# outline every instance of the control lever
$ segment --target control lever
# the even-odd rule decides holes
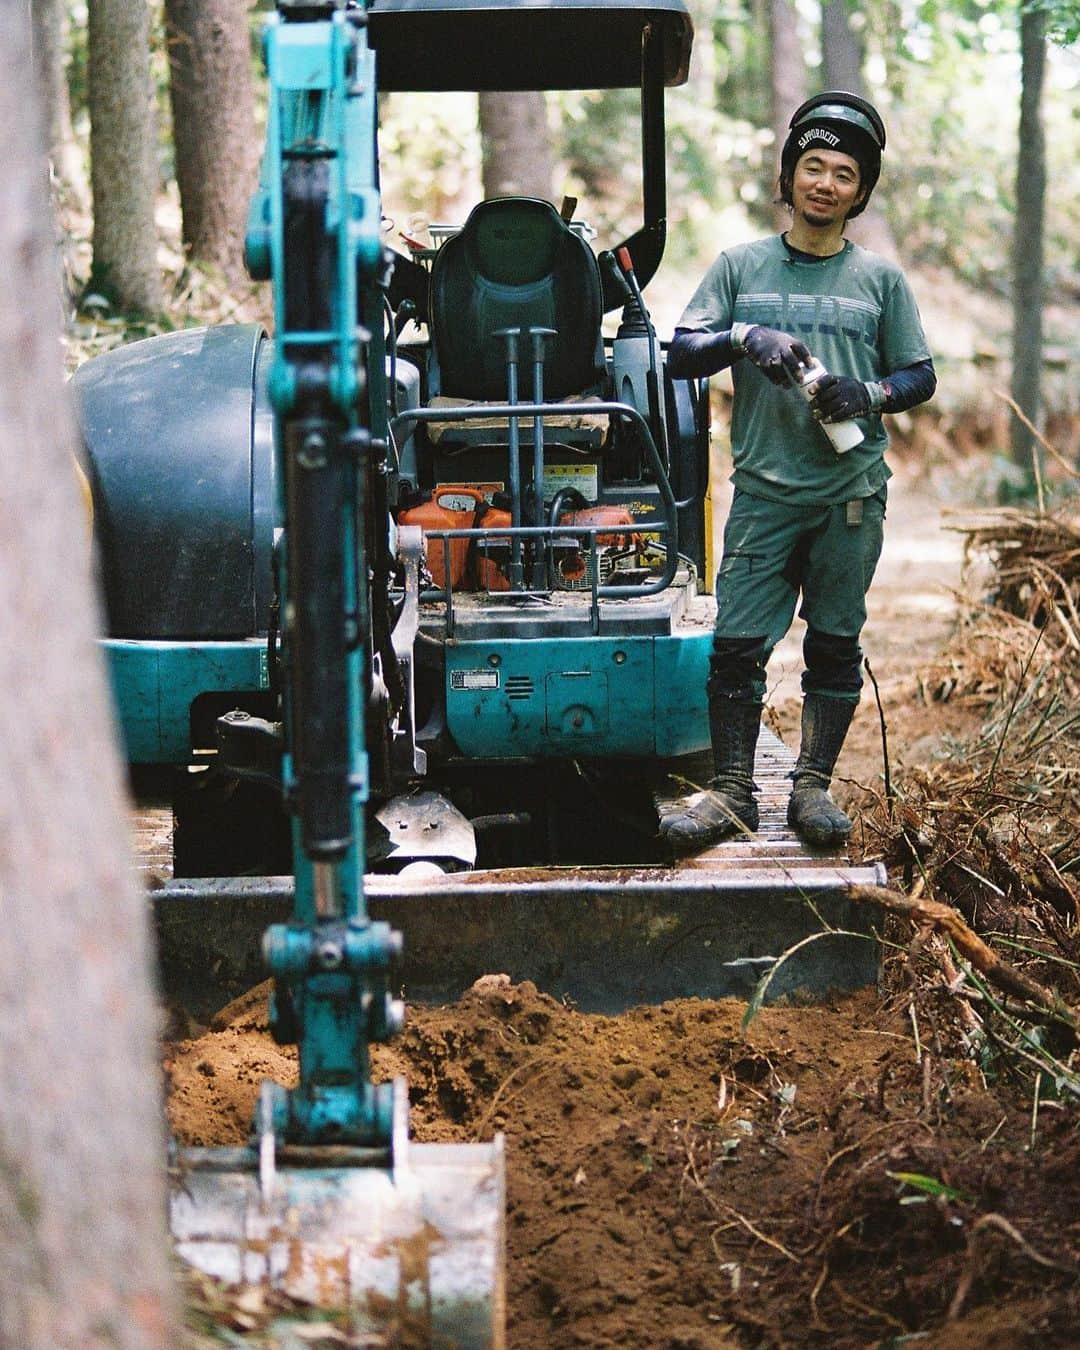
[[[395,337],[399,337],[409,322],[418,315],[418,307],[415,301],[410,298],[406,298],[398,305],[394,319],[394,327]]]
[[[599,255],[601,263],[606,270],[618,294],[620,301],[624,304],[634,301],[634,296],[613,251],[605,250]],[[620,251],[629,254],[629,250],[624,248]]]
[[[543,416],[538,414],[534,419],[533,503],[535,515],[532,524],[543,525],[544,477],[544,429]],[[547,339],[558,335],[555,329],[544,327],[530,327],[526,331],[531,341],[531,351],[533,362],[533,397],[537,405],[544,402],[544,371]],[[545,545],[542,538],[537,540],[532,551],[531,583],[537,590],[544,586],[546,577],[545,556]]]
[[[518,416],[512,413],[508,420],[508,470],[511,504],[511,524],[515,529],[521,526],[520,444]],[[506,349],[507,391],[507,403],[512,407],[518,403],[518,372],[520,327],[508,327],[497,331],[491,336],[504,339]],[[522,590],[524,582],[523,573],[521,536],[512,534],[509,576],[512,590]]]

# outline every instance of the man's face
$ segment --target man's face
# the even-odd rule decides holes
[[[792,197],[795,215],[811,226],[823,227],[842,222],[862,198],[861,178],[858,163],[854,158],[838,151],[815,148],[803,154],[796,163],[792,181]]]

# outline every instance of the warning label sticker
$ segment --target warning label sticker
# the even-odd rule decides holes
[[[478,492],[490,503],[495,494],[503,491],[505,486],[502,481],[466,482],[455,481],[451,482],[441,482],[436,485],[434,497],[444,509],[457,510],[474,510],[475,501],[470,494]],[[444,498],[457,491],[467,494],[466,501],[459,503],[452,503]]]
[[[545,464],[543,476],[543,488],[545,503],[549,504],[559,490],[565,487],[575,487],[590,503],[597,499],[598,483],[598,470],[596,464],[585,464]]]
[[[450,686],[452,690],[473,690],[498,689],[500,682],[499,673],[496,669],[485,668],[473,670],[450,670]]]

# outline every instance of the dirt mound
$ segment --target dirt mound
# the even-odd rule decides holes
[[[907,1022],[868,993],[826,1006],[764,1009],[744,1033],[742,1003],[685,1000],[609,1018],[582,1014],[539,992],[495,977],[449,1008],[419,1009],[393,1049],[377,1051],[377,1077],[403,1072],[409,1078],[414,1135],[421,1140],[466,1140],[505,1131],[508,1147],[509,1338],[511,1346],[864,1346],[894,1335],[934,1330],[943,1344],[1069,1345],[1080,1309],[1065,1253],[1080,1242],[1073,1189],[1080,1147],[1069,1118],[1051,1110],[1040,1120],[1033,1149],[1030,1115],[1006,1106],[961,1062],[932,1077],[916,1062]],[[220,1015],[205,1036],[170,1048],[171,1122],[185,1143],[237,1143],[245,1138],[261,1076],[294,1077],[293,1059],[267,1037],[264,986]],[[1000,1302],[1019,1297],[1023,1315],[1001,1319]],[[991,1308],[997,1330],[985,1340]]]
[[[916,1342],[943,1350],[1076,1345],[1080,1315],[1080,1144],[1075,1111],[1076,1038],[1051,1017],[979,987],[943,940],[898,924],[886,948],[887,996],[872,991],[825,1006],[768,1008],[744,1028],[745,1004],[688,1000],[597,1017],[494,974],[451,1007],[412,1009],[404,1036],[373,1053],[376,1077],[404,1074],[409,1082],[414,1136],[422,1140],[508,1139],[509,1344],[513,1347],[865,1347]],[[911,557],[895,572],[897,602],[878,665],[882,718],[868,692],[839,765],[838,795],[858,810],[856,842],[867,856],[886,857],[905,833],[911,854],[893,870],[913,891],[949,898],[1004,955],[1074,999],[1080,961],[1070,900],[1075,888],[1075,752],[1067,734],[1075,698],[1039,675],[1040,698],[1017,701],[1033,640],[1022,634],[993,659],[966,637],[949,656],[944,684],[927,669],[945,616],[915,565],[937,517],[909,501]],[[176,1029],[166,1058],[173,1128],[188,1143],[238,1143],[246,1138],[260,1078],[295,1082],[295,1058],[268,1038],[265,985],[223,1010],[206,1032]],[[798,706],[774,696],[771,716],[790,744],[796,741]],[[894,782],[903,784],[894,815],[884,810],[883,720]],[[1046,763],[1028,756],[1063,718]],[[992,832],[971,780],[999,811]],[[980,886],[975,910],[952,881]],[[974,822],[959,813],[967,794]]]
[[[167,1080],[169,1122],[178,1140],[191,1147],[246,1143],[251,1126],[260,1083],[267,1078],[293,1087],[297,1080],[296,1050],[277,1046],[268,1032],[268,1001],[272,983],[268,981],[229,1004],[213,1018],[210,1029],[195,1038],[168,1043],[163,1065]]]

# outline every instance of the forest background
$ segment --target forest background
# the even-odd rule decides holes
[[[696,34],[689,82],[667,94],[668,248],[648,298],[662,335],[667,337],[697,279],[720,248],[784,226],[774,198],[778,155],[791,111],[806,95],[831,86],[863,93],[879,105],[889,129],[884,171],[870,211],[851,228],[852,238],[898,258],[912,272],[939,371],[938,417],[994,424],[982,439],[1010,439],[1014,469],[1003,458],[994,470],[998,487],[1024,489],[1033,441],[1021,421],[993,415],[991,389],[1007,386],[1032,422],[1057,434],[1074,421],[1075,304],[1080,290],[1080,122],[1078,116],[1080,6],[1073,0],[1018,6],[1014,0],[689,0]],[[39,65],[49,110],[54,179],[61,205],[73,364],[121,337],[218,316],[198,300],[244,319],[268,311],[268,299],[244,280],[240,258],[246,206],[257,169],[265,107],[258,34],[268,1],[252,5],[226,0],[33,0]],[[459,223],[480,197],[513,190],[576,199],[601,248],[617,243],[640,223],[637,99],[633,91],[576,91],[533,95],[392,95],[381,100],[380,144],[387,242],[405,252],[404,235],[426,241],[426,225]]]

